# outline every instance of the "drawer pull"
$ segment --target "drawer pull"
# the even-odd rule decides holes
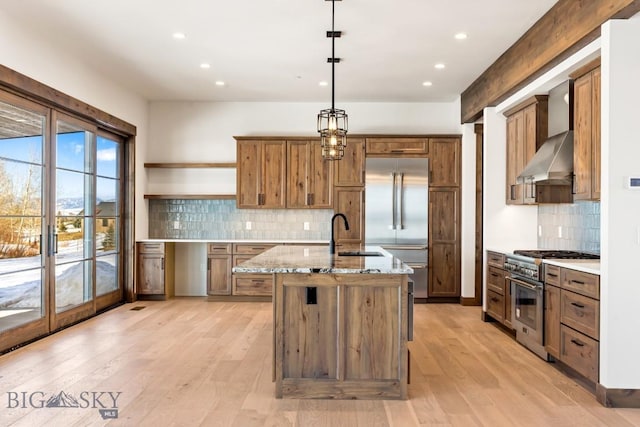
[[[571,305],[581,309],[585,308],[585,306],[581,304],[574,302],[572,302]]]
[[[553,273],[547,273],[548,276],[553,277],[558,277],[558,275]]]
[[[264,280],[253,279],[252,282],[256,284],[263,284],[264,282]]]
[[[493,302],[499,302],[499,299],[494,297],[492,297],[491,300]]]
[[[583,285],[586,283],[582,282],[584,281],[574,280],[572,278],[571,283],[580,284],[578,285]]]
[[[250,249],[255,250],[263,250],[266,248],[262,247],[253,247]]]
[[[491,273],[491,276],[495,277],[499,277],[500,276],[496,273]]]
[[[571,339],[571,343],[572,343],[577,346],[582,347],[584,347],[584,344],[574,339]]]

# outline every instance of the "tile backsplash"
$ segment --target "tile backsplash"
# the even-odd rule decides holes
[[[275,209],[267,210],[237,209],[235,200],[174,200],[152,199],[149,202],[149,238],[166,239],[242,239],[253,240],[283,239],[290,240],[330,240],[330,221],[333,211],[326,209]],[[251,229],[247,231],[247,222],[251,222]],[[304,230],[304,223],[308,223],[309,230]]]
[[[542,204],[538,206],[538,229],[542,231],[538,236],[538,246],[542,249],[556,249],[585,251],[593,253],[600,253],[600,202],[581,201],[570,204]]]

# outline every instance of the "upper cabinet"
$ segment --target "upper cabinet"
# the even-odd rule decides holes
[[[284,208],[286,204],[285,194],[286,180],[286,145],[284,141],[258,140],[237,140],[237,208]]]
[[[517,183],[517,178],[547,137],[548,129],[548,95],[537,95],[505,113],[507,117],[507,145],[506,150],[507,154],[506,175],[506,203],[511,205],[532,204],[536,203],[535,193],[536,193],[535,185],[531,183],[523,184]]]
[[[600,124],[601,120],[600,116],[601,70],[598,63],[593,64],[595,68],[576,78],[574,82],[574,200],[600,200],[600,178],[601,164],[600,155],[601,139]]]
[[[461,174],[461,141],[459,137],[441,137],[437,138],[429,138],[430,177],[429,183],[430,187],[456,187],[460,186]]]
[[[343,158],[341,160],[332,162],[334,165],[334,186],[362,186],[366,183],[364,179],[365,175],[364,171],[365,167],[365,138],[348,138]]]
[[[327,161],[322,158],[320,143],[316,140],[287,140],[287,188],[286,207],[291,208],[329,208],[333,206],[332,200],[333,194],[333,161]]]
[[[391,154],[398,155],[405,155],[416,154],[421,155],[428,154],[429,148],[428,138],[410,137],[373,137],[366,139],[366,155],[374,155],[378,154],[383,155],[387,155]]]

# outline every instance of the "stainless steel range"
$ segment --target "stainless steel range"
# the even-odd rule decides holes
[[[573,251],[557,250],[518,250],[506,255],[504,269],[510,271],[510,281],[512,300],[512,324],[516,332],[516,340],[544,359],[548,360],[548,355],[544,348],[544,266],[543,259],[599,259],[599,255]]]

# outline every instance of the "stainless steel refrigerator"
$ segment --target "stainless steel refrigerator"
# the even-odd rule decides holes
[[[414,297],[418,299],[427,298],[428,276],[428,159],[422,158],[366,158],[366,166],[365,241],[367,245],[379,245],[395,255],[413,268],[415,273],[411,277],[414,282]]]

